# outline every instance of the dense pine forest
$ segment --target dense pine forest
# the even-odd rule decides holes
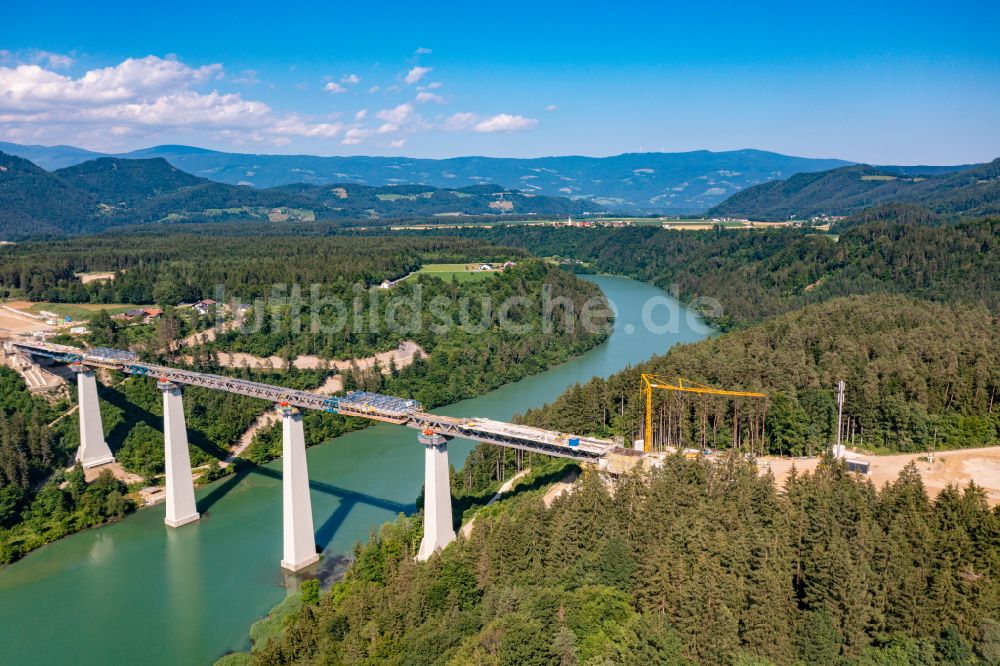
[[[319,387],[330,372],[326,367],[225,368],[218,363],[218,353],[238,351],[290,359],[305,353],[325,358],[357,358],[394,348],[404,339],[415,341],[427,355],[405,368],[388,367],[354,368],[342,372],[344,389],[360,388],[416,398],[429,408],[472,397],[558,364],[600,343],[608,333],[605,323],[585,328],[579,318],[586,301],[604,303],[598,287],[541,261],[524,258],[524,252],[461,239],[353,238],[214,238],[204,234],[151,234],[100,237],[8,247],[12,261],[4,263],[0,283],[8,295],[76,302],[156,302],[167,309],[158,324],[127,326],[100,312],[91,323],[87,343],[130,348],[149,360],[301,389]],[[78,443],[78,422],[74,412],[58,420],[76,397],[72,390],[57,404],[30,395],[16,373],[0,367],[5,388],[0,413],[0,564],[10,562],[32,549],[65,534],[119,516],[134,507],[123,484],[110,477],[88,487],[102,499],[80,514],[82,471],[64,472]],[[150,379],[107,373],[100,383],[102,419],[107,440],[123,468],[143,478],[134,489],[163,482],[162,399]],[[189,386],[185,398],[192,464],[208,466],[200,481],[212,481],[224,472],[216,465],[269,404],[250,398]],[[215,323],[214,317],[197,318],[192,309],[173,309],[177,303],[214,295],[214,284],[251,302],[246,330],[231,330],[204,344],[177,348],[177,339]],[[478,281],[456,282],[421,274],[389,290],[376,289],[380,280],[400,277],[430,261],[499,261],[517,259],[517,264]],[[309,445],[370,425],[367,420],[311,412],[306,418]],[[274,426],[259,433],[238,463],[263,463],[280,454],[280,434]],[[351,308],[359,285],[366,298],[359,302],[361,327],[335,325],[336,314],[323,304],[340,297]],[[291,311],[287,289],[276,297],[272,286],[278,282],[303,284],[303,302],[297,315]],[[73,274],[82,270],[114,270],[116,279],[82,284]],[[568,304],[554,308],[550,326],[543,323],[542,291]],[[394,320],[391,310],[402,301],[406,315]],[[311,301],[310,285],[320,284],[319,303]],[[505,310],[498,307],[514,296],[524,300]]]
[[[639,393],[640,373],[656,373],[670,378],[683,377],[706,385],[765,392],[768,396],[766,415],[755,411],[751,403],[710,396],[684,397],[658,391],[654,401],[654,447],[739,448],[757,453],[804,455],[821,451],[831,440],[836,430],[836,402],[831,388],[842,378],[849,388],[844,413],[846,432],[855,434],[855,444],[872,450],[923,451],[933,439],[939,448],[973,447],[996,444],[1000,435],[1000,360],[994,346],[1000,331],[996,317],[982,306],[947,305],[901,296],[853,296],[808,306],[726,335],[672,348],[665,354],[605,379],[595,378],[564,393],[552,404],[528,412],[523,420],[535,425],[568,431],[641,438],[644,406]]]
[[[29,550],[75,531],[121,517],[135,508],[135,502],[126,496],[126,486],[106,471],[90,484],[85,482],[83,470],[78,465],[68,472],[57,474],[59,482],[47,482],[54,470],[63,468],[70,460],[79,442],[77,421],[70,418],[55,421],[68,405],[62,403],[54,405],[29,393],[20,377],[11,369],[0,366],[0,565],[10,562]]]
[[[1000,373],[995,346],[1000,287],[996,219],[947,224],[921,209],[893,204],[845,219],[838,239],[804,230],[685,232],[640,228],[618,230],[509,227],[449,233],[585,262],[577,268],[627,274],[675,290],[687,302],[706,295],[722,304],[714,319],[728,334],[672,349],[635,368],[574,386],[552,403],[518,417],[523,422],[565,431],[631,438],[641,435],[640,372],[650,372],[728,388],[766,391],[769,399],[760,406],[708,398],[655,397],[653,446],[731,449],[718,464],[669,456],[662,467],[609,482],[586,470],[574,491],[546,508],[538,491],[523,489],[478,515],[474,531],[425,565],[411,561],[420,537],[419,514],[385,526],[358,550],[345,578],[324,595],[309,595],[279,637],[254,647],[254,663],[409,664],[1000,664],[1000,515],[973,484],[929,498],[914,467],[907,467],[893,485],[878,489],[834,460],[824,460],[814,474],[793,473],[783,488],[737,453],[814,455],[828,447],[836,427],[835,382],[845,378],[849,388],[843,424],[855,444],[878,452],[995,445],[1000,424],[995,405]],[[481,444],[452,479],[457,521],[470,516],[469,497],[486,495],[526,464],[514,455]],[[554,477],[544,462],[533,460],[531,489]]]
[[[150,232],[109,234],[59,241],[22,243],[3,248],[3,261],[0,265],[0,296],[73,303],[154,303],[172,305],[201,298],[215,298],[217,285],[224,286],[227,297],[250,299],[270,295],[272,285],[300,284],[304,290],[316,282],[326,289],[353,296],[348,290],[357,282],[367,286],[406,275],[423,263],[506,260],[525,256],[525,251],[493,247],[486,242],[447,238],[341,237],[270,235],[263,238],[256,236],[219,236],[210,228],[200,227],[193,233],[180,226]],[[116,273],[114,279],[83,284],[74,273],[91,271]]]
[[[921,171],[920,167],[874,167],[866,165],[852,165],[817,173],[798,173],[785,180],[762,183],[736,193],[707,212],[708,216],[743,217],[755,220],[807,219],[816,215],[846,215],[884,203],[901,203],[918,204],[950,217],[963,216],[996,215],[1000,210],[1000,158],[991,162],[952,172],[934,173],[930,170]]]
[[[399,518],[358,546],[345,578],[322,595],[310,592],[279,635],[246,657],[259,663],[406,664],[988,664],[1000,661],[1000,517],[974,485],[928,497],[913,467],[881,490],[829,459],[813,474],[794,474],[782,488],[739,454],[813,455],[827,447],[837,424],[832,385],[846,379],[845,427],[856,445],[879,452],[995,445],[1000,421],[994,406],[1000,375],[995,347],[1000,309],[1000,270],[995,251],[997,219],[947,223],[912,207],[891,205],[843,220],[839,237],[802,230],[683,232],[646,228],[613,230],[510,227],[448,231],[450,235],[380,234],[303,227],[299,235],[246,236],[235,227],[210,238],[201,227],[181,235],[153,230],[10,247],[0,280],[5,295],[66,302],[155,302],[168,306],[164,321],[142,337],[99,316],[91,341],[133,347],[150,358],[307,389],[323,381],[323,369],[225,369],[217,361],[224,350],[280,356],[358,357],[414,339],[429,355],[408,367],[344,372],[345,386],[415,397],[431,408],[475,395],[565,360],[604,339],[568,322],[540,335],[539,308],[514,309],[515,318],[534,327],[527,335],[500,330],[496,312],[460,303],[536,294],[544,283],[579,307],[596,288],[529,255],[580,259],[581,269],[614,272],[653,282],[697,306],[722,305],[708,315],[726,334],[671,350],[606,379],[588,380],[518,419],[554,429],[630,439],[640,432],[639,372],[768,393],[760,405],[656,395],[653,446],[730,448],[719,463],[668,458],[661,468],[633,473],[612,484],[585,469],[575,490],[546,507],[540,496],[546,485],[568,473],[568,467],[479,446],[452,478],[456,523],[477,514],[475,530],[426,564],[412,562],[421,531],[420,515]],[[132,509],[114,478],[82,486],[76,471],[48,476],[74,448],[72,416],[48,428],[52,409],[17,387],[0,430],[4,451],[18,452],[3,469],[3,562],[68,531],[121,515]],[[294,329],[292,313],[272,285],[323,282],[323,296],[350,299],[357,285],[405,276],[426,262],[515,260],[517,266],[487,280],[461,283],[420,275],[393,287],[395,296],[446,299],[445,319],[481,321],[483,326],[438,332],[425,312],[412,332]],[[101,391],[106,430],[123,466],[151,481],[162,469],[158,395],[144,379],[114,377]],[[267,404],[193,389],[187,393],[193,462],[214,462]],[[172,350],[172,342],[207,323],[187,320],[172,305],[213,295],[218,284],[267,322],[248,334],[231,333],[187,350]],[[311,445],[365,425],[354,419],[308,413],[306,431]],[[499,503],[476,513],[505,477],[530,465],[532,482]],[[243,456],[261,463],[280,453],[280,437],[274,428],[262,432]],[[74,275],[82,271],[114,271],[116,279],[82,285]],[[362,312],[383,316],[385,303],[364,303]],[[33,414],[29,423],[9,425],[16,414]]]
[[[395,664],[402,665],[739,664],[861,664],[993,664],[1000,658],[1000,515],[989,510],[979,488],[948,489],[932,502],[925,493],[918,474],[908,467],[894,484],[878,490],[837,463],[826,462],[812,475],[794,475],[782,490],[750,464],[733,456],[717,464],[672,457],[661,468],[619,479],[612,494],[596,474],[586,472],[578,489],[547,507],[533,494],[510,501],[502,512],[479,518],[469,540],[461,539],[425,565],[412,561],[420,536],[420,520],[406,517],[384,527],[357,551],[346,578],[321,597],[311,597],[291,619],[283,635],[258,647],[254,663]]]
[[[993,312],[1000,311],[1000,263],[995,258],[1000,219],[988,219],[933,226],[892,219],[882,219],[851,227],[837,238],[801,229],[781,229],[757,232],[718,229],[713,232],[676,231],[644,227],[620,229],[588,228],[498,227],[486,230],[463,230],[451,233],[527,249],[540,256],[558,255],[591,263],[595,270],[627,275],[673,290],[685,301],[708,297],[721,304],[721,312],[708,309],[714,323],[726,330],[836,296],[853,294],[894,293],[947,302],[985,303]]]

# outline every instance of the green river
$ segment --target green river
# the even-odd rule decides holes
[[[249,648],[248,628],[296,586],[279,568],[282,546],[280,463],[275,462],[239,477],[229,477],[198,490],[201,521],[175,530],[164,527],[162,506],[144,509],[118,523],[73,535],[42,548],[0,571],[0,664],[208,664],[230,651]],[[317,542],[324,546],[320,577],[335,572],[355,542],[366,540],[373,527],[412,510],[423,479],[423,448],[417,445],[415,431],[400,426],[378,425],[307,450]],[[641,324],[643,307],[651,298],[670,300],[663,290],[618,276],[590,276],[619,309],[614,332],[606,342],[573,361],[482,396],[436,410],[451,415],[505,418],[552,400],[572,384],[614,372],[665,351],[671,344],[699,340],[709,333],[702,324],[689,325],[686,314],[674,300],[676,331],[656,333]],[[459,468],[473,444],[457,440],[449,447],[450,463]],[[666,307],[656,307],[651,318],[661,325],[668,317]]]

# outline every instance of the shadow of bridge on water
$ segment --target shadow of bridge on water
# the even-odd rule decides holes
[[[371,506],[398,514],[410,515],[416,512],[416,502],[406,504],[339,487],[322,481],[310,480],[309,489],[335,497],[341,501],[333,512],[315,531],[316,545],[323,549],[328,547],[337,531],[342,525],[354,507],[359,504]],[[245,464],[241,466],[208,494],[198,501],[197,508],[200,513],[205,513],[231,490],[250,474],[257,474],[281,481],[282,475],[280,471],[261,466]]]

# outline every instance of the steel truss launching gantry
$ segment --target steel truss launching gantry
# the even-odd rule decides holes
[[[333,397],[306,391],[289,389],[258,382],[140,362],[136,355],[125,351],[102,348],[81,349],[41,342],[16,341],[10,344],[21,353],[43,356],[76,366],[102,367],[134,375],[152,377],[160,382],[202,387],[257,398],[287,407],[316,410],[397,424],[423,431],[428,430],[446,437],[456,437],[586,462],[596,462],[619,445],[611,441],[581,436],[571,436],[559,432],[479,418],[458,418],[426,413],[418,401],[353,390],[343,396]]]
[[[676,378],[676,383],[669,383],[675,380],[660,375],[644,373],[641,376],[640,394],[645,398],[644,440],[644,451],[651,452],[652,428],[652,398],[653,390],[667,390],[680,392],[720,396],[755,398],[767,398],[765,393],[716,389],[681,378]]]
[[[425,474],[424,535],[416,559],[425,560],[454,540],[447,446],[453,436],[522,450],[564,457],[599,466],[607,464],[612,451],[619,448],[617,442],[567,434],[482,418],[459,418],[426,413],[418,401],[356,390],[334,397],[251,381],[141,362],[135,353],[96,346],[86,350],[43,342],[20,340],[5,344],[11,349],[25,355],[43,356],[71,366],[77,373],[81,437],[78,459],[84,467],[94,467],[115,461],[103,435],[94,367],[155,379],[164,396],[164,420],[166,525],[175,528],[199,520],[192,479],[182,399],[181,386],[195,386],[237,394],[276,403],[282,424],[283,569],[297,572],[320,559],[315,545],[302,414],[300,410],[309,409],[403,425],[420,431],[419,443],[425,446]]]

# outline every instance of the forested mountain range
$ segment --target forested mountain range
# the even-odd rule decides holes
[[[738,193],[707,211],[712,216],[742,217],[758,220],[778,220],[825,215],[848,215],[876,205],[890,202],[920,204],[938,213],[953,216],[974,216],[1000,213],[1000,158],[992,162],[952,173],[922,174],[903,172],[898,169],[856,165],[815,173],[799,173],[785,180],[761,184]]]
[[[389,185],[374,187],[352,183],[325,185],[292,184],[264,189],[215,182],[183,172],[161,157],[146,159],[124,159],[104,157],[49,172],[22,158],[0,152],[0,239],[69,235],[99,231],[110,227],[166,221],[212,221],[235,219],[282,221],[287,220],[367,220],[458,215],[572,215],[596,208],[593,204],[564,197],[537,195],[486,183],[446,189],[420,185]]]
[[[698,232],[639,227],[620,229],[548,228],[506,225],[485,229],[443,230],[439,233],[458,235],[526,249],[540,256],[558,255],[589,262],[595,270],[632,276],[674,292],[685,301],[708,298],[721,307],[710,312],[712,322],[725,330],[742,327],[801,306],[841,295],[883,293],[905,294],[931,300],[986,304],[994,314],[1000,312],[1000,269],[996,245],[1000,230],[1000,219],[971,220],[945,226],[896,221],[887,209],[871,221],[857,224],[837,237],[795,229],[776,229],[765,231],[723,230]]]
[[[844,160],[803,158],[756,150],[628,153],[609,157],[566,156],[522,159],[469,156],[444,159],[420,159],[401,157],[324,157],[305,155],[266,155],[227,153],[186,146],[164,145],[117,155],[127,159],[162,157],[176,167],[194,175],[229,184],[247,184],[262,188],[295,183],[322,184],[347,182],[372,186],[418,184],[444,188],[493,183],[535,194],[572,197],[610,209],[634,213],[677,213],[701,212],[744,188],[801,172],[820,171],[850,164]],[[96,158],[99,154],[67,146],[25,146],[0,142],[1,151],[24,157],[47,169],[56,169]]]
[[[844,420],[860,435],[864,448],[900,451],[922,451],[936,431],[937,448],[986,446],[997,442],[1000,412],[992,407],[1000,390],[1000,358],[992,351],[998,332],[998,319],[982,306],[946,305],[903,296],[869,295],[837,298],[795,310],[723,336],[672,348],[663,355],[605,379],[596,378],[563,394],[553,404],[528,412],[525,419],[530,424],[559,430],[639,437],[644,409],[638,390],[641,372],[683,377],[710,385],[767,392],[770,405],[765,422],[765,448],[757,437],[755,452],[801,456],[821,451],[836,432],[836,401],[830,388],[843,378],[852,389],[844,408]],[[654,401],[654,444],[722,448],[750,448],[751,413],[746,405],[734,413],[728,399],[672,400],[659,394]],[[732,427],[738,413],[739,429]]]

